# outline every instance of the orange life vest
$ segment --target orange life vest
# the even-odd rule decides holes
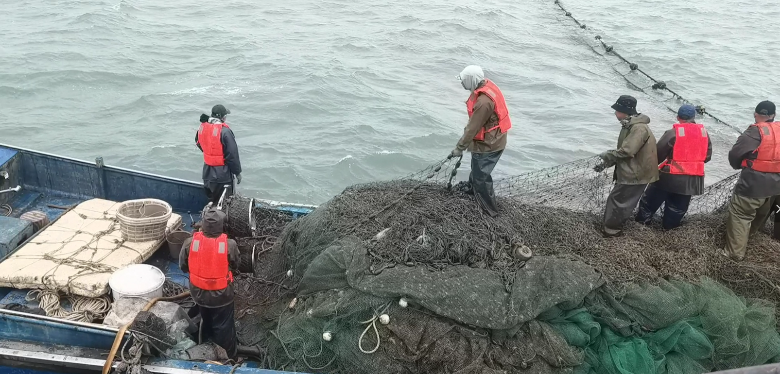
[[[466,102],[469,119],[472,115],[474,106],[480,93],[484,94],[490,98],[495,104],[495,112],[498,118],[498,125],[495,126],[486,130],[483,126],[473,139],[477,141],[483,141],[486,133],[499,129],[501,133],[505,133],[512,127],[507,106],[503,95],[499,88],[491,81],[485,78],[485,84],[476,90],[473,93]]]
[[[659,165],[659,169],[669,166],[667,173],[681,175],[704,176],[704,167],[708,149],[709,142],[706,130],[702,124],[690,123],[679,123],[673,125],[676,136],[675,143],[673,147],[672,156]]]
[[[233,276],[229,269],[228,251],[229,252],[227,235],[223,234],[216,238],[211,238],[207,237],[201,232],[196,232],[193,236],[192,243],[189,249],[189,259],[188,259],[191,284],[203,290],[213,291],[227,288],[228,284],[233,281]]]
[[[198,132],[198,141],[202,149],[205,163],[210,166],[221,166],[225,165],[224,154],[221,139],[222,127],[230,127],[224,123],[218,123],[214,124],[207,122],[202,122]]]
[[[780,173],[780,134],[780,122],[768,122],[764,123],[750,125],[758,127],[761,140],[760,144],[754,153],[756,153],[756,160],[743,160],[742,167],[748,167],[759,172],[774,173]]]

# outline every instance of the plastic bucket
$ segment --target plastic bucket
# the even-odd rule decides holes
[[[150,299],[163,296],[163,285],[165,281],[165,277],[162,271],[156,267],[145,264],[133,264],[119,270],[114,273],[109,279],[109,286],[111,287],[113,296],[115,300],[128,297]]]
[[[186,239],[191,237],[191,233],[184,231],[174,231],[166,235],[166,239],[169,251],[171,257],[178,262],[180,252],[182,248],[182,244]]]

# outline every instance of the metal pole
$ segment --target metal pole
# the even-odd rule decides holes
[[[98,176],[99,182],[99,193],[100,193],[99,197],[103,199],[107,198],[106,189],[107,191],[105,172],[105,166],[104,161],[102,157],[97,157],[95,160],[95,165],[97,169]]]
[[[712,372],[709,374],[780,374],[780,364],[771,364],[767,365],[757,366],[735,369],[722,371]]]

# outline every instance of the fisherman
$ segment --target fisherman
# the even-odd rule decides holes
[[[471,171],[465,192],[475,195],[478,203],[491,217],[495,217],[498,213],[491,174],[506,147],[507,141],[507,133],[511,126],[510,117],[504,97],[499,88],[490,80],[485,78],[481,67],[474,65],[469,65],[457,76],[464,88],[472,93],[466,102],[469,119],[463,134],[449,158],[462,156],[465,149],[471,151]]]
[[[657,153],[660,173],[658,181],[649,185],[641,198],[636,218],[637,222],[649,224],[658,209],[664,204],[664,208],[662,224],[664,230],[670,230],[679,226],[688,209],[690,201],[693,195],[702,195],[704,187],[704,164],[710,161],[712,153],[712,144],[704,125],[695,123],[696,109],[693,105],[685,104],[678,109],[677,122],[672,129],[666,131],[657,143]]]
[[[222,105],[214,105],[211,116],[202,113],[200,118],[201,124],[195,138],[196,144],[203,153],[204,163],[202,177],[206,194],[210,201],[217,204],[227,185],[226,197],[232,195],[234,190],[234,177],[237,184],[241,184],[241,165],[237,146],[233,132],[225,122],[226,116],[231,112]]]
[[[734,169],[742,169],[728,208],[729,214],[726,226],[726,242],[724,255],[738,261],[744,259],[749,236],[757,232],[765,225],[780,191],[780,122],[775,122],[776,105],[769,101],[762,101],[755,109],[754,115],[755,123],[747,128],[738,138],[728,155],[729,162]]]
[[[234,295],[232,270],[238,269],[240,261],[238,246],[234,240],[228,239],[224,231],[225,213],[215,208],[211,208],[204,213],[201,231],[195,233],[192,238],[186,239],[182,245],[183,250],[180,252],[179,263],[181,270],[190,274],[190,293],[200,312],[202,322],[200,331],[204,339],[209,338],[215,343],[224,348],[230,358],[235,358],[237,353],[237,339],[234,318]]]
[[[612,107],[615,111],[615,115],[621,124],[622,128],[617,141],[617,149],[604,152],[599,155],[603,162],[594,167],[595,172],[600,172],[614,165],[613,179],[616,183],[608,197],[604,217],[604,225],[602,233],[605,237],[621,236],[624,223],[630,219],[647,185],[658,180],[658,160],[655,137],[648,126],[650,120],[649,116],[636,112],[637,99],[628,95],[621,95]]]

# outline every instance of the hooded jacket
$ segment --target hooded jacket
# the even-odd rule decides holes
[[[242,172],[238,149],[234,135],[231,129],[227,127],[223,127],[221,134],[221,140],[225,161],[225,165],[219,166],[210,166],[204,163],[203,168],[202,177],[205,186],[213,190],[216,185],[225,184],[230,184],[233,180],[233,175],[238,175]],[[220,119],[203,115],[201,120],[208,119],[204,122],[215,123],[223,123]],[[198,135],[196,132],[195,137],[196,146],[202,151],[202,148],[198,140]]]
[[[233,302],[234,296],[233,284],[229,283],[226,289],[221,290],[207,291],[190,284],[190,291],[194,301],[200,306],[215,308],[225,306]],[[224,231],[224,226],[225,214],[221,211],[215,209],[211,209],[204,214],[202,225],[202,231],[205,236],[211,238],[218,238]],[[240,255],[236,241],[232,239],[228,239],[228,258],[230,270],[234,272],[238,269],[240,262]],[[179,266],[183,272],[189,273],[189,253],[192,242],[192,238],[188,238],[183,242],[179,260]]]
[[[635,114],[621,121],[622,128],[619,135],[616,149],[605,152],[601,155],[606,167],[615,166],[613,178],[617,184],[637,185],[653,183],[659,179],[658,161],[656,140],[649,127],[650,119],[646,114]]]
[[[486,95],[480,94],[477,99],[473,109],[473,113],[464,129],[463,135],[457,143],[456,148],[460,150],[467,150],[473,153],[488,153],[505,150],[507,142],[507,134],[500,131],[485,132],[484,140],[480,141],[473,140],[480,129],[485,128],[485,130],[492,128],[498,125],[498,117],[495,112],[495,103]],[[472,93],[484,84],[485,79],[482,69],[477,66],[472,65],[467,67],[460,73],[459,78],[464,88]]]

